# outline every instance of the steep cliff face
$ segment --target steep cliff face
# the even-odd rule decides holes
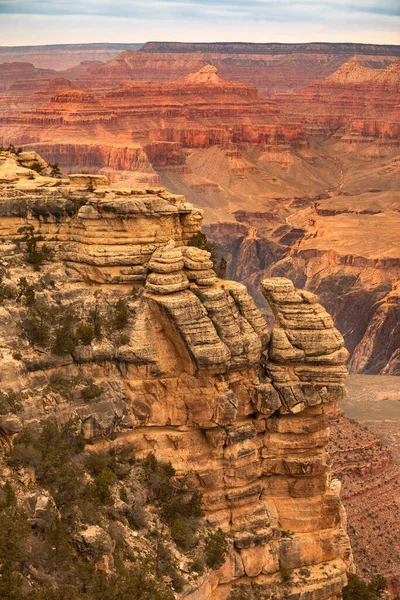
[[[347,570],[353,567],[338,483],[332,479],[326,450],[329,436],[327,415],[343,397],[347,352],[331,318],[312,293],[296,290],[290,279],[280,278],[262,280],[261,288],[276,318],[271,333],[243,284],[217,279],[208,253],[186,244],[200,228],[202,214],[180,196],[168,193],[163,187],[144,190],[111,189],[103,176],[71,175],[68,181],[43,176],[20,164],[15,154],[1,154],[1,198],[2,314],[0,379],[3,393],[24,394],[21,412],[1,415],[1,435],[8,445],[22,426],[32,426],[42,419],[55,418],[60,424],[73,415],[79,433],[94,449],[131,444],[137,460],[152,452],[161,461],[170,461],[180,477],[190,474],[192,485],[201,491],[207,523],[228,533],[229,549],[222,567],[196,578],[186,572],[186,585],[178,597],[193,600],[225,600],[234,585],[256,583],[279,599],[340,600]],[[74,328],[97,323],[103,322],[103,336],[84,341],[75,337]],[[28,324],[38,317],[47,336],[39,338]],[[90,380],[99,393],[84,396],[81,382]],[[58,383],[66,379],[77,382],[67,395]]]
[[[392,598],[397,598],[400,587],[400,563],[395,559],[400,549],[399,523],[400,519],[399,491],[400,487],[400,465],[399,424],[400,418],[398,377],[381,375],[377,376],[351,375],[346,382],[347,395],[342,407],[350,421],[341,411],[333,413],[330,417],[330,431],[329,453],[332,459],[334,474],[342,481],[343,489],[342,500],[345,506],[348,518],[348,528],[357,569],[368,579],[381,574],[386,580]]]
[[[383,145],[398,145],[399,139],[398,106],[400,99],[400,65],[398,61],[380,69],[364,67],[356,57],[340,65],[339,69],[324,79],[312,82],[304,89],[294,93],[279,96],[278,102],[281,108],[289,114],[294,115],[307,125],[308,137],[317,139],[334,134],[334,138],[346,144],[369,144],[377,140]]]

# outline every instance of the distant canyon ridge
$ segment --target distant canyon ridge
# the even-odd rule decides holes
[[[399,290],[400,162],[400,46],[380,46],[356,44],[185,44],[150,42],[143,45],[73,45],[50,47],[0,48],[0,143],[38,151],[48,162],[58,162],[64,173],[80,170],[106,174],[114,187],[163,185],[204,209],[207,236],[219,245],[228,262],[228,276],[246,284],[261,307],[264,302],[257,291],[262,277],[287,276],[299,287],[316,292],[333,316],[351,354],[351,370],[356,373],[400,374],[400,294]]]

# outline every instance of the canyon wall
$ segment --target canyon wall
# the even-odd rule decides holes
[[[53,417],[61,424],[73,415],[80,433],[93,449],[131,444],[137,460],[152,452],[160,460],[171,463],[180,477],[190,474],[191,483],[202,492],[206,521],[228,533],[229,551],[222,567],[194,578],[187,569],[184,590],[176,597],[194,600],[226,600],[233,585],[257,583],[280,600],[340,600],[352,559],[338,481],[332,479],[330,463],[326,450],[329,438],[328,415],[343,397],[347,355],[342,337],[314,294],[296,289],[288,278],[264,278],[260,288],[275,317],[271,332],[242,283],[217,279],[209,253],[187,244],[200,227],[202,214],[181,196],[167,192],[164,188],[132,189],[110,188],[104,175],[70,175],[68,180],[51,178],[28,167],[42,159],[33,153],[1,153],[0,170],[1,191],[0,212],[3,300],[1,307],[1,347],[0,380],[3,393],[25,393],[22,412],[1,415],[1,438],[8,444],[20,429]],[[73,310],[83,320],[99,314],[107,323],[107,311],[119,300],[127,309],[123,335],[108,333],[85,344],[77,342],[65,353],[53,353],[50,343],[35,344],[25,337],[19,324],[25,313],[47,305],[49,314],[56,310]],[[85,400],[78,388],[71,395],[50,391],[50,382],[87,377],[102,390],[93,401]],[[40,233],[39,248],[47,247],[46,258],[36,269],[26,264],[24,244],[30,231]],[[24,307],[14,292],[21,285],[21,276],[34,292]]]

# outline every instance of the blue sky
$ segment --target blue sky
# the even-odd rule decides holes
[[[400,43],[400,0],[76,0],[0,0],[0,45],[100,42],[144,42],[150,40],[175,41],[247,41],[262,42],[351,41],[367,43]]]

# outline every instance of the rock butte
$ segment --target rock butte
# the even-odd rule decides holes
[[[275,316],[271,333],[245,287],[238,282],[216,279],[208,253],[186,246],[187,240],[200,229],[201,213],[182,198],[161,188],[142,190],[110,188],[103,176],[71,175],[69,180],[56,180],[28,168],[39,156],[24,153],[18,162],[16,155],[2,153],[0,167],[2,185],[0,198],[1,254],[8,259],[7,282],[12,285],[22,274],[32,283],[38,275],[18,263],[14,240],[21,225],[32,224],[55,253],[39,275],[52,279],[52,291],[43,292],[67,305],[72,301],[86,314],[97,303],[127,297],[130,317],[123,345],[116,347],[106,339],[87,346],[77,346],[70,357],[58,357],[21,344],[17,323],[18,305],[8,300],[1,307],[1,352],[0,377],[2,389],[29,390],[22,417],[27,424],[52,415],[60,421],[75,414],[85,439],[93,441],[116,433],[114,444],[133,442],[137,458],[152,452],[160,459],[172,462],[179,474],[191,472],[194,483],[202,492],[207,519],[232,535],[229,554],[222,568],[198,578],[180,597],[192,600],[225,600],[233,583],[254,581],[269,584],[279,600],[340,600],[352,558],[347,534],[345,514],[339,499],[339,482],[332,479],[326,449],[329,437],[328,414],[335,410],[344,390],[346,352],[342,337],[314,294],[296,289],[288,278],[263,279],[261,288]],[[104,384],[105,394],[95,402],[42,397],[51,373],[80,373]],[[7,437],[18,431],[18,417],[2,416],[1,431]],[[280,569],[292,569],[291,586],[283,585]],[[132,282],[141,294],[129,300]],[[21,360],[12,357],[16,348],[21,348]],[[304,566],[308,569],[307,579],[301,575]]]

